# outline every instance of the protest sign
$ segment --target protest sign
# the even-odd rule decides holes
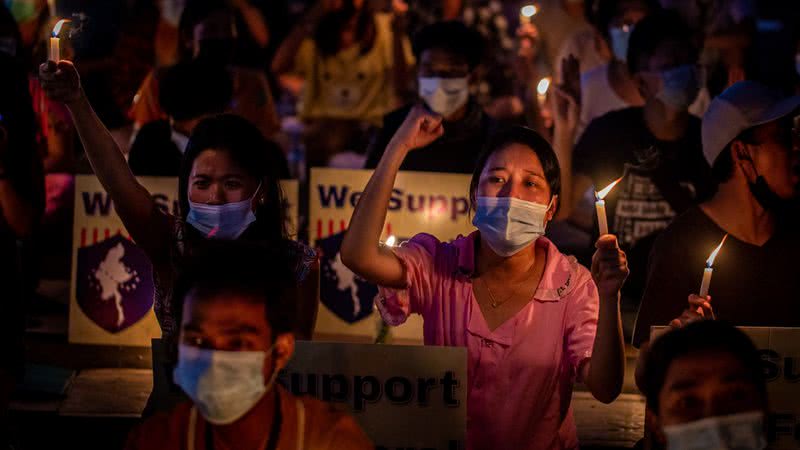
[[[160,329],[153,313],[154,286],[151,264],[144,252],[131,241],[129,235],[115,211],[113,203],[96,177],[91,175],[77,175],[75,185],[75,199],[73,223],[73,247],[69,321],[69,341],[75,343],[110,345],[149,346],[152,338],[160,337]],[[158,207],[164,212],[178,215],[178,178],[168,177],[142,177],[138,180],[151,194]],[[296,180],[288,180],[281,183],[287,203],[288,230],[293,234],[297,228],[298,185]]]
[[[296,395],[309,394],[347,410],[352,414],[376,445],[376,449],[428,449],[457,450],[465,447],[467,386],[466,347],[411,346],[307,342],[298,341],[294,356],[280,378],[283,385]]]
[[[800,328],[740,327],[753,341],[760,353],[763,373],[767,382],[768,398],[770,414],[767,420],[769,449],[800,449]],[[651,327],[651,340],[668,331],[670,327]]]
[[[378,335],[381,322],[373,303],[377,288],[354,274],[342,264],[339,249],[345,231],[360,196],[373,171],[314,168],[311,172],[309,191],[309,241],[311,245],[322,250],[321,273],[321,302],[314,339],[353,340],[371,342]],[[429,233],[444,241],[473,231],[468,215],[469,209],[468,193],[470,175],[417,172],[400,172],[397,177],[388,209],[382,240],[394,235],[399,243],[421,232]],[[394,342],[422,343],[422,319],[415,315],[410,317],[407,323],[391,330]]]

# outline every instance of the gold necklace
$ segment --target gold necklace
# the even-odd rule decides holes
[[[493,309],[496,309],[504,304],[515,296],[518,292],[519,285],[523,284],[527,280],[523,280],[516,285],[518,286],[514,288],[509,296],[501,302],[497,302],[488,284],[483,277],[479,277],[480,280],[486,289],[487,293],[489,294],[490,304]],[[535,261],[526,272],[526,274],[531,272],[536,265]]]

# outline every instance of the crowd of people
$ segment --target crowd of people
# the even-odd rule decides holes
[[[639,350],[634,382],[647,399],[648,448],[684,449],[699,431],[743,430],[737,448],[758,450],[765,445],[766,389],[756,347],[737,326],[800,327],[800,269],[791,262],[800,243],[800,97],[800,11],[791,1],[719,0],[430,0],[129,0],[125,2],[6,0],[0,7],[0,309],[0,449],[6,442],[7,403],[23,370],[26,313],[41,278],[68,278],[75,175],[92,172],[107,191],[124,226],[152,263],[156,312],[165,351],[153,374],[173,379],[169,394],[150,397],[143,422],[129,437],[128,449],[229,448],[368,449],[373,445],[354,420],[323,402],[291,394],[275,380],[293,354],[295,339],[312,340],[319,300],[319,252],[303,236],[289,235],[280,179],[307,180],[312,166],[373,170],[341,244],[341,261],[357,275],[380,288],[374,304],[387,325],[400,325],[413,313],[424,317],[424,344],[467,347],[467,449],[577,449],[578,439],[570,404],[575,383],[584,383],[594,399],[611,404],[623,391],[627,341]],[[380,243],[396,177],[403,170],[470,174],[469,209],[475,232],[444,242],[424,230],[396,248]],[[139,181],[138,176],[165,176],[178,178],[178,211],[163,211]],[[720,241],[727,242],[717,261],[712,297],[698,290],[709,253]],[[60,36],[60,58],[48,57],[48,43],[56,20],[71,19]],[[609,234],[599,231],[595,203],[605,186],[615,186],[604,202]],[[651,340],[654,325],[673,329]]]

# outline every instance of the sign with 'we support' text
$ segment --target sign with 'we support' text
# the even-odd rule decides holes
[[[77,175],[75,183],[75,199],[73,223],[73,247],[69,321],[69,341],[76,343],[111,345],[150,346],[151,339],[160,336],[160,329],[153,313],[153,304],[155,291],[151,264],[147,256],[133,241],[116,213],[111,199],[94,175]],[[150,193],[158,208],[166,213],[178,215],[178,179],[171,177],[140,177],[139,181]],[[298,188],[296,180],[288,180],[281,183],[287,203],[287,227],[293,234],[297,221]]]
[[[309,191],[309,241],[312,246],[320,249],[322,254],[320,288],[322,305],[319,309],[314,339],[372,341],[378,335],[381,321],[374,309],[374,299],[377,294],[377,287],[355,275],[342,263],[339,248],[355,207],[372,174],[372,170],[353,170],[314,168],[311,172]],[[444,241],[468,234],[474,229],[469,220],[469,175],[420,172],[399,172],[388,205],[388,211],[381,240],[385,241],[393,236],[398,243],[409,239],[420,232],[429,233]],[[393,328],[391,332],[395,342],[422,343],[422,319],[414,314],[403,326]]]
[[[280,376],[281,383],[295,395],[311,395],[349,411],[375,444],[377,450],[459,450],[464,448],[466,429],[467,387],[466,347],[410,346],[332,343],[297,341],[294,357]]]

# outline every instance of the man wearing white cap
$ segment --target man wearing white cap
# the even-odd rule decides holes
[[[796,300],[800,287],[800,265],[797,260],[800,249],[800,235],[788,225],[787,206],[797,197],[799,152],[795,117],[800,109],[800,96],[787,98],[754,81],[742,81],[731,86],[712,102],[702,121],[703,152],[719,185],[717,192],[710,200],[688,210],[674,221],[658,239],[651,254],[647,283],[635,327],[633,342],[637,347],[649,340],[650,327],[668,325],[681,326],[687,322],[714,313],[715,317],[738,326],[800,326],[800,303]],[[714,274],[710,289],[711,296],[703,298],[692,295],[688,305],[685,298],[698,292],[707,257],[727,233],[729,235],[714,264]]]

